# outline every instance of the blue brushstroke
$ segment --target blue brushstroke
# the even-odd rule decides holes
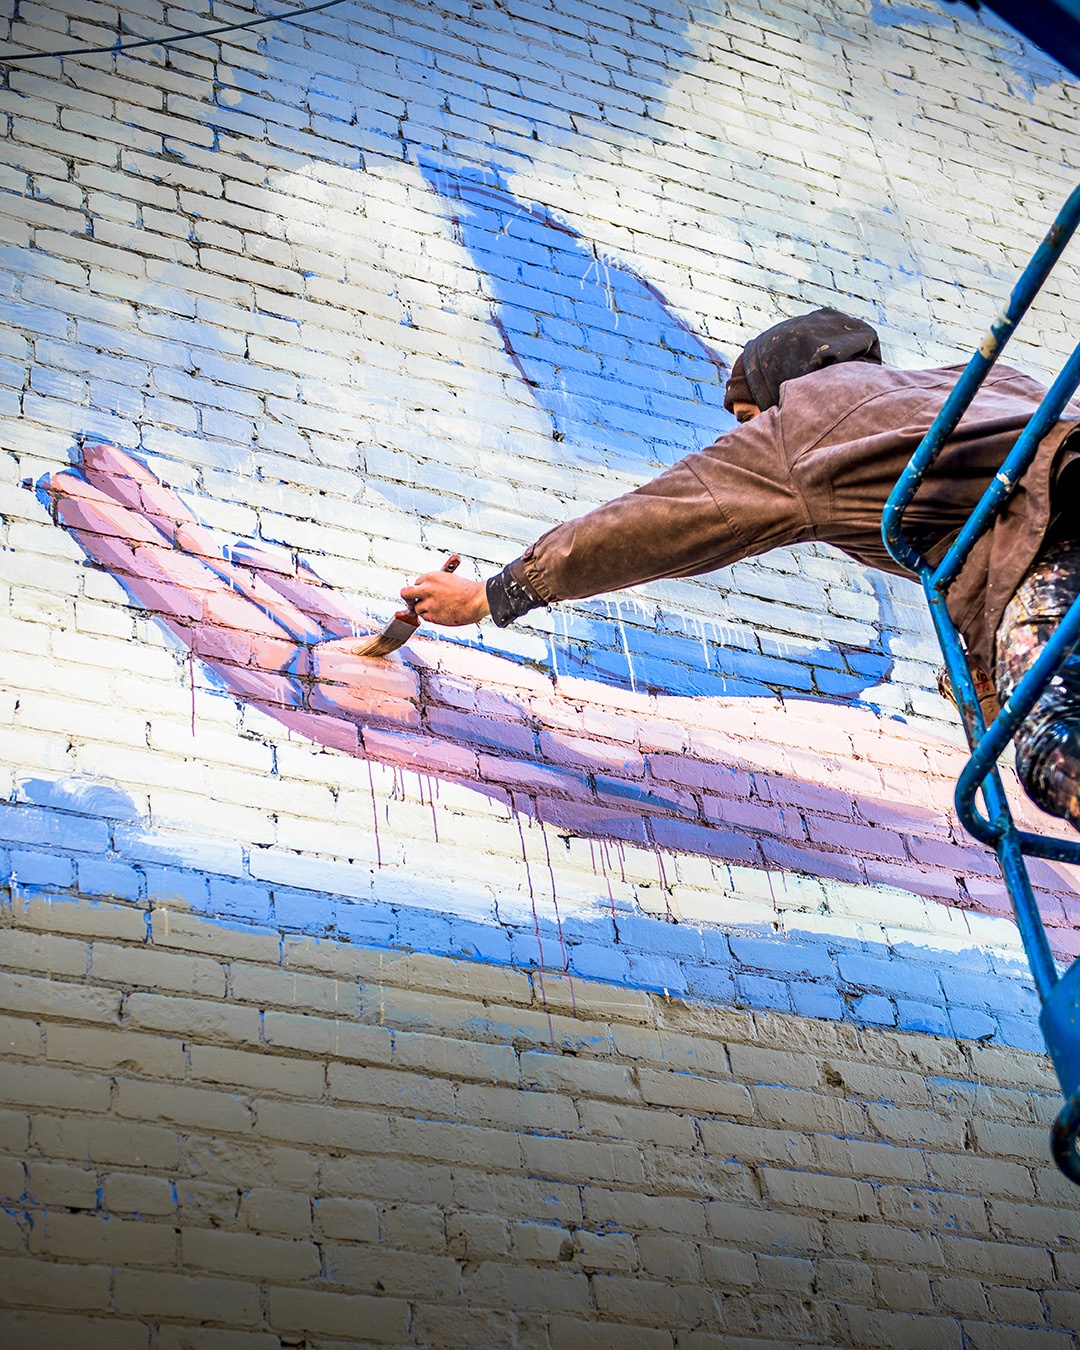
[[[579,231],[550,212],[516,197],[493,169],[451,169],[421,157],[424,179],[446,200],[461,239],[480,275],[491,303],[491,318],[516,369],[549,420],[563,462],[641,472],[668,465],[709,443],[736,424],[722,405],[728,365],[672,309],[662,293],[624,261],[604,257]],[[574,605],[572,635],[551,638],[542,665],[553,673],[579,676],[622,689],[691,696],[783,695],[849,702],[889,677],[893,663],[888,636],[893,616],[888,582],[876,575],[871,581],[879,606],[878,636],[868,649],[830,644],[822,649],[762,640],[758,652],[727,648],[714,641],[705,660],[700,625],[683,614],[662,611],[652,625],[613,621],[607,601]],[[524,659],[494,638],[484,643],[512,659]]]
[[[963,31],[964,26],[968,24],[1007,36],[1010,41],[1004,46],[995,46],[995,54],[1017,79],[1010,88],[1032,102],[1037,89],[1075,80],[1073,75],[1040,48],[1019,33],[1000,16],[984,5],[975,10],[960,0],[939,0],[943,7],[939,10],[924,9],[896,0],[871,0],[870,20],[881,28],[924,27]]]
[[[723,405],[728,363],[676,316],[660,291],[624,262],[607,256],[573,227],[546,210],[516,198],[493,169],[449,169],[421,158],[420,167],[430,185],[449,203],[460,238],[483,279],[492,307],[492,317],[512,361],[551,421],[554,440],[564,443],[564,462],[629,469],[674,463],[736,425]]]
[[[23,781],[18,799],[0,803],[0,872],[11,887],[0,908],[33,896],[51,903],[126,902],[148,913],[153,904],[186,908],[225,929],[308,937],[400,953],[414,951],[531,971],[540,969],[534,919],[502,917],[494,893],[464,879],[393,876],[372,868],[297,857],[288,883],[270,883],[253,875],[253,858],[261,851],[150,827],[123,791],[99,780]],[[688,999],[701,1004],[778,1010],[799,1015],[988,1042],[1039,1052],[1044,1049],[1038,1026],[1038,1001],[1025,962],[972,947],[953,951],[901,943],[886,944],[812,932],[774,933],[771,924],[728,926],[664,921],[598,895],[593,913],[538,923],[547,971]],[[345,872],[350,893],[341,893]]]

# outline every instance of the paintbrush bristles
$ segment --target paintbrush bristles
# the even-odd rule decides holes
[[[413,618],[411,622],[407,619],[395,617],[382,631],[374,635],[357,650],[357,656],[374,658],[385,657],[402,646],[415,634],[419,622]]]

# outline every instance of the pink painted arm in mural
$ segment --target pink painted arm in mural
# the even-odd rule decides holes
[[[892,885],[937,900],[974,903],[958,890],[957,876],[967,873],[981,888],[975,907],[1001,912],[1005,902],[989,857],[952,823],[951,796],[960,750],[894,724],[886,731],[869,711],[760,700],[624,697],[586,680],[562,680],[557,687],[542,673],[461,644],[417,638],[398,660],[358,657],[358,638],[379,625],[350,608],[307,567],[246,544],[224,553],[178,498],[137,461],[110,445],[88,445],[79,472],[54,473],[47,484],[58,517],[93,560],[107,569],[241,699],[321,745],[460,783],[567,834],[614,841],[763,870],[791,870],[858,885]],[[1074,956],[1080,949],[1080,935],[1073,930],[1074,882],[1063,867],[1037,864],[1052,915],[1054,947]]]

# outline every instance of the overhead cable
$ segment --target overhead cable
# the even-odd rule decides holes
[[[222,25],[200,31],[168,33],[162,36],[126,42],[117,41],[110,46],[74,48],[56,51],[42,51],[22,52],[0,51],[0,62],[15,62],[72,57],[79,57],[128,51],[138,48],[155,45],[170,45],[191,40],[216,36],[279,20],[290,21],[324,10],[343,2],[343,0],[321,0],[321,3],[294,10],[260,16],[244,21]]]

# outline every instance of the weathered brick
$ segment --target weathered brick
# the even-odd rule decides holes
[[[145,1121],[166,1121],[219,1133],[245,1133],[250,1130],[255,1115],[250,1104],[226,1093],[188,1086],[121,1080],[117,1087],[115,1108],[118,1115]]]
[[[325,1087],[325,1072],[320,1062],[206,1046],[194,1045],[189,1051],[191,1076],[209,1083],[219,1083],[264,1090],[295,1097],[321,1097]]]
[[[877,1217],[878,1211],[874,1191],[868,1183],[849,1178],[825,1176],[808,1172],[783,1171],[775,1168],[762,1168],[761,1175],[768,1200],[786,1209],[802,1209],[814,1214],[841,1215],[859,1218]]]
[[[310,1234],[312,1225],[312,1207],[309,1195],[267,1188],[255,1188],[245,1194],[240,1207],[240,1215],[246,1226],[259,1232],[275,1233],[292,1236],[306,1236]]]
[[[112,1213],[126,1213],[138,1216],[145,1215],[159,1216],[173,1214],[176,1209],[176,1199],[173,1183],[162,1177],[152,1177],[134,1173],[114,1172],[106,1176],[102,1190],[103,1206]]]
[[[29,1015],[115,1025],[119,1020],[121,997],[120,991],[103,989],[56,980],[0,972],[0,1005],[8,1011]]]
[[[753,1104],[750,1094],[743,1084],[708,1078],[688,1073],[660,1073],[650,1070],[642,1070],[637,1076],[643,1100],[655,1105],[686,1109],[697,1113],[727,1116],[749,1116],[753,1111]]]
[[[110,1305],[110,1270],[105,1266],[41,1261],[28,1257],[0,1257],[0,1281],[5,1291],[4,1302],[10,1306],[36,1307],[57,1310],[71,1309],[87,1312],[109,1311]]]
[[[366,1340],[402,1345],[408,1332],[409,1320],[409,1306],[405,1301],[392,1298],[374,1298],[361,1295],[289,1289],[271,1289],[268,1298],[268,1319],[270,1327],[279,1332],[301,1332],[311,1335],[352,1337],[359,1326]]]
[[[333,1106],[259,1100],[254,1105],[256,1130],[260,1137],[328,1148],[383,1153],[389,1148],[391,1139],[389,1119],[384,1113]]]
[[[180,1247],[184,1266],[231,1275],[250,1277],[260,1281],[300,1281],[312,1278],[319,1273],[320,1263],[317,1249],[313,1242],[286,1238],[209,1228],[185,1227],[180,1233]]]
[[[376,1205],[371,1201],[330,1196],[314,1200],[314,1219],[317,1228],[325,1237],[350,1241],[370,1243],[377,1242],[379,1233],[379,1213]]]
[[[706,1204],[708,1232],[711,1237],[725,1242],[738,1241],[743,1247],[758,1251],[800,1255],[808,1255],[820,1249],[822,1228],[817,1220],[789,1214],[772,1212],[720,1202]]]
[[[311,1054],[331,1056],[337,1059],[389,1065],[396,1040],[386,1028],[355,1024],[342,1020],[323,1019],[311,1015],[268,1010],[264,1019],[264,1032],[267,1043],[277,1047],[301,1050]]]
[[[199,1319],[242,1327],[255,1325],[261,1321],[259,1291],[252,1284],[234,1280],[192,1277],[164,1272],[121,1269],[116,1272],[114,1291],[115,1306],[119,1313],[163,1318],[189,1318],[196,1309]]]
[[[92,1112],[102,1112],[108,1110],[111,1092],[109,1079],[50,1066],[7,1063],[0,1065],[0,1101],[15,1105],[61,1110],[84,1110]]]
[[[82,1261],[99,1261],[106,1265],[143,1266],[169,1266],[175,1261],[177,1250],[177,1233],[169,1223],[118,1219],[105,1215],[65,1214],[46,1210],[31,1234],[31,1252],[52,1257],[70,1257]]]
[[[844,1310],[850,1329],[849,1333],[855,1344],[904,1345],[916,1350],[960,1350],[965,1340],[964,1332],[957,1320],[946,1317],[852,1307]]]
[[[359,1102],[396,1111],[422,1114],[426,1116],[449,1118],[454,1116],[454,1088],[451,1080],[381,1068],[331,1064],[328,1075],[330,1099]]]
[[[123,1068],[127,1071],[163,1078],[182,1077],[186,1071],[187,1057],[182,1041],[163,1036],[143,1034],[132,1030],[100,1029],[49,1023],[46,1032],[46,1055],[51,1060],[104,1069]]]
[[[98,1204],[98,1174],[86,1165],[80,1167],[73,1164],[55,1163],[33,1160],[27,1166],[27,1196],[36,1206],[78,1209],[96,1209]]]
[[[124,1011],[127,1024],[137,1029],[163,1031],[208,1041],[257,1043],[259,1038],[259,1017],[257,1009],[199,999],[186,999],[146,993],[132,993],[124,999]]]
[[[33,1346],[78,1345],[81,1350],[146,1350],[147,1336],[145,1323],[135,1320],[121,1319],[110,1313],[97,1317],[80,1314],[64,1314],[0,1309],[0,1344]]]
[[[118,983],[134,989],[163,989],[212,998],[224,997],[226,984],[224,968],[220,962],[206,958],[149,950],[144,947],[125,946],[95,942],[91,949],[91,961],[94,978],[108,984]]]
[[[575,1320],[563,1317],[554,1317],[550,1321],[551,1335],[556,1343],[568,1350],[670,1350],[674,1343],[672,1332],[640,1325],[630,1325],[623,1321],[610,1322]]]
[[[99,1163],[120,1163],[125,1165],[167,1169],[175,1166],[178,1153],[177,1131],[173,1128],[138,1124],[105,1118],[67,1116],[63,1118],[40,1115],[33,1118],[32,1145],[48,1157],[87,1159]]]
[[[26,1019],[9,1017],[0,1017],[0,1049],[4,1054],[17,1057],[34,1058],[40,1053],[42,1043],[40,1026],[35,1022]]]

